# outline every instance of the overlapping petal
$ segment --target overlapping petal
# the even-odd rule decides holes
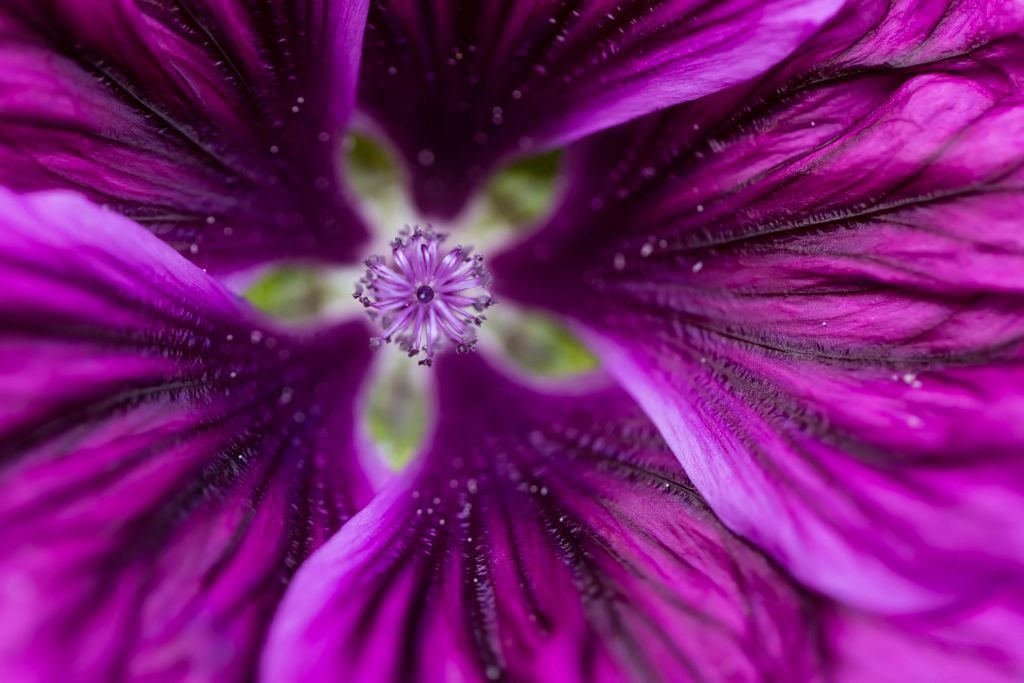
[[[423,458],[388,488],[305,565],[283,603],[264,660],[264,677],[276,681],[550,681],[813,680],[819,664],[812,616],[798,591],[763,557],[724,528],[705,507],[653,426],[619,388],[578,386],[575,393],[555,393],[518,383],[477,356],[442,357],[438,365],[437,426]]]
[[[817,42],[763,82],[656,115],[598,138],[580,149],[578,182],[547,229],[494,266],[499,290],[573,316],[585,325],[606,361],[658,424],[697,487],[728,525],[751,538],[807,583],[851,603],[882,610],[914,610],[974,597],[1021,574],[1024,542],[1017,519],[1024,513],[1024,299],[1024,171],[1024,46],[1015,38],[979,41],[989,10],[970,13],[975,3],[951,3],[946,12],[913,13],[919,3],[895,3],[872,19],[870,32],[829,52]],[[1021,7],[1007,7],[992,31],[1000,35]],[[848,31],[841,18],[828,31]]]
[[[459,0],[425,3],[402,0],[376,0],[371,5],[360,88],[361,105],[384,129],[408,161],[417,203],[424,211],[449,216],[460,209],[472,190],[499,160],[511,154],[558,145],[679,102],[694,99],[757,76],[787,55],[840,7],[838,0],[732,0],[711,3],[692,0],[626,1],[616,0],[473,3]]]
[[[143,229],[78,197],[56,192],[20,198],[0,193],[0,399],[0,613],[0,678],[6,681],[248,680],[276,603],[301,561],[368,500],[372,489],[360,461],[353,414],[363,367],[367,361],[366,330],[358,324],[302,335],[283,333],[243,310],[231,294]]]
[[[342,259],[356,257],[365,229],[342,196],[338,181],[337,156],[342,132],[351,112],[366,12],[366,1],[301,0],[264,2],[173,0],[98,0],[86,3],[69,0],[9,0],[0,9],[0,184],[22,190],[67,188],[79,191],[149,227],[187,256],[210,267],[231,268],[287,258]]]

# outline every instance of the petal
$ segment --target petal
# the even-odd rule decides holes
[[[295,336],[276,330],[240,308],[233,296],[150,234],[125,219],[65,193],[18,198],[3,191],[0,202],[0,405],[0,611],[6,619],[0,641],[0,678],[10,681],[249,680],[269,619],[298,564],[368,500],[371,490],[359,460],[353,416],[355,396],[368,353],[361,324]]]
[[[367,1],[246,2],[239,0],[138,2],[134,0],[8,0],[0,11],[0,184],[20,190],[71,188],[140,222],[194,260],[211,267],[232,268],[283,258],[344,259],[354,257],[366,231],[339,191],[336,156],[342,132],[351,112]]]
[[[371,6],[360,89],[361,106],[381,125],[409,163],[416,202],[423,211],[447,217],[457,213],[480,180],[506,155],[553,147],[676,103],[697,98],[756,76],[787,55],[841,6],[838,0],[728,0],[712,3],[684,0],[656,2],[605,0],[569,5],[561,1],[464,3],[447,0],[425,4],[399,0],[376,0]]]
[[[835,608],[824,622],[836,682],[853,683],[872,681],[880,683],[904,683],[908,681],[927,681],[931,683],[1010,683],[1024,679],[1024,652],[1020,644],[1020,634],[1024,628],[1024,597],[1019,588],[989,598],[971,609],[923,617],[882,619]]]
[[[814,643],[800,595],[768,562],[722,527],[708,511],[649,422],[620,389],[595,386],[562,387],[560,394],[522,384],[492,368],[477,356],[447,357],[438,362],[438,423],[428,449],[411,472],[391,485],[302,568],[272,627],[262,673],[272,681],[427,681],[540,680],[589,682],[635,680],[812,680],[816,664]]]
[[[1024,463],[1019,456],[1024,445],[1024,240],[1019,226],[1024,207],[1024,42],[993,43],[930,65],[891,69],[853,67],[736,103],[736,92],[682,107],[596,139],[580,150],[579,165],[596,170],[582,176],[548,229],[493,265],[499,291],[573,316],[586,327],[602,358],[658,424],[697,487],[728,526],[758,543],[809,585],[864,608],[897,611],[937,607],[1019,576],[1024,562]]]

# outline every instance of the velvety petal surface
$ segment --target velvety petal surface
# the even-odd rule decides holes
[[[587,0],[581,3],[558,0],[481,2],[448,0],[426,3],[407,0],[374,0],[371,5],[360,87],[361,105],[380,125],[408,161],[416,203],[429,214],[453,215],[497,162],[509,155],[556,146],[667,106],[700,97],[759,75],[791,52],[842,5],[838,0],[726,0],[718,3],[693,0]]]
[[[577,385],[573,394],[524,385],[492,367],[479,356],[445,356],[437,363],[437,425],[423,457],[304,565],[286,597],[272,630],[262,674],[271,681],[578,681],[710,681],[813,680],[818,664],[815,635],[800,595],[770,563],[715,521],[657,432],[635,404],[618,388]]]
[[[356,324],[316,333],[288,335],[246,312],[229,292],[143,229],[74,195],[53,192],[24,198],[0,192],[0,400],[0,594],[0,678],[5,681],[248,680],[277,602],[300,562],[369,499],[372,490],[360,462],[354,423],[355,398],[367,357],[367,330]]]
[[[986,598],[970,608],[926,616],[879,618],[838,608],[830,609],[822,622],[834,680],[844,683],[905,683],[909,681],[935,683],[1008,683],[1024,679],[1024,650],[1020,642],[1020,634],[1024,628],[1024,598],[1019,587]]]
[[[1019,520],[1024,513],[1024,178],[1024,47],[1019,39],[980,40],[986,14],[973,3],[950,3],[944,15],[929,3],[854,4],[873,19],[863,38],[851,40],[843,17],[827,30],[835,42],[818,40],[765,80],[645,119],[602,136],[578,148],[576,181],[562,210],[542,232],[493,265],[498,291],[575,317],[612,370],[657,423],[696,486],[730,527],[753,540],[810,585],[853,604],[892,612],[932,608],[980,594],[1021,576],[1024,542]],[[1006,10],[989,34],[1002,35],[1022,7],[981,3],[985,11]]]
[[[22,190],[66,188],[75,190],[142,223],[192,259],[210,267],[231,268],[285,258],[338,259],[356,258],[366,230],[343,198],[338,179],[337,158],[343,130],[351,112],[366,12],[366,1],[305,0],[252,3],[239,0],[7,0],[0,8],[0,184]]]

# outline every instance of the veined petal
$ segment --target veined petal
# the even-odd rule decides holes
[[[143,229],[74,195],[52,193],[20,198],[3,191],[0,200],[0,400],[0,602],[0,678],[7,681],[249,680],[271,614],[298,564],[368,500],[372,491],[359,459],[354,423],[354,400],[367,357],[365,328],[355,324],[317,333],[290,336],[245,311],[230,293]]]
[[[272,628],[262,674],[271,681],[549,681],[814,680],[818,652],[800,594],[768,561],[721,526],[696,494],[663,441],[639,409],[620,389],[578,386],[575,394],[550,394],[502,375],[478,356],[439,359],[438,422],[432,440],[415,469],[391,485],[302,568]]]
[[[231,268],[285,258],[344,259],[356,256],[366,230],[341,195],[336,159],[343,130],[351,112],[367,1],[304,0],[263,2],[175,0],[97,0],[86,4],[72,0],[9,0],[0,7],[0,183],[21,190],[71,188],[142,223],[191,259],[210,267]]]
[[[382,126],[409,163],[415,199],[423,211],[449,216],[457,212],[482,178],[505,156],[559,145],[679,102],[695,99],[758,75],[786,56],[842,5],[838,0],[729,0],[711,3],[688,0],[601,0],[571,4],[559,1],[466,3],[449,0],[421,3],[403,0],[375,0],[371,5],[360,88],[361,106]]]
[[[659,425],[702,495],[730,527],[755,541],[811,586],[861,607],[891,611],[938,607],[1019,577],[1024,561],[1024,460],[1024,240],[1019,217],[1024,214],[1024,43],[1009,39],[967,49],[933,63],[879,69],[869,58],[840,67],[822,66],[817,76],[734,92],[675,109],[597,138],[579,149],[582,172],[563,209],[545,231],[493,265],[499,291],[572,315],[588,328],[598,352]],[[930,53],[925,43],[901,57]],[[883,21],[874,36],[889,32]]]

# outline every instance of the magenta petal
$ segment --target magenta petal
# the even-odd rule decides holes
[[[361,104],[398,146],[412,171],[415,199],[423,211],[449,216],[460,210],[469,194],[498,161],[509,155],[556,146],[679,102],[695,99],[758,75],[787,55],[840,7],[840,0],[727,0],[714,3],[680,0],[652,3],[640,0],[600,0],[588,3],[496,1],[481,3],[441,0],[423,4],[401,0],[376,0],[371,6],[360,89]]]
[[[353,405],[368,353],[364,326],[352,325],[297,337],[273,328],[241,308],[232,295],[153,236],[120,216],[63,193],[20,198],[0,192],[0,437],[0,557],[0,679],[7,681],[248,680],[277,601],[300,562],[370,498],[370,485],[359,463]]]
[[[1024,593],[1019,588],[992,596],[973,607],[935,615],[882,619],[835,608],[823,623],[826,645],[831,651],[830,656],[833,679],[839,683],[906,683],[910,681],[926,681],[930,683],[1014,683],[1024,679],[1024,650],[1021,646],[1020,634],[1024,631]]]
[[[906,68],[877,68],[873,52],[849,67],[822,66],[817,77],[774,83],[765,96],[735,91],[656,115],[593,140],[578,150],[581,173],[560,214],[535,238],[492,265],[499,291],[573,316],[587,328],[610,369],[650,412],[704,497],[731,528],[749,537],[811,586],[856,605],[891,612],[941,606],[1016,578],[1024,568],[1024,462],[1024,234],[1020,229],[1024,206],[1024,44],[1017,38],[973,47],[934,64],[913,64],[912,56],[930,58],[928,43],[905,51]],[[968,20],[953,12],[943,28]],[[783,70],[808,59],[802,51]]]
[[[71,188],[144,224],[190,258],[210,267],[231,268],[285,258],[344,259],[356,257],[366,230],[342,196],[336,169],[341,135],[351,113],[367,2],[323,0],[244,2],[239,0],[138,2],[134,0],[7,0],[0,9],[0,183],[21,190]]]
[[[707,510],[656,431],[627,396],[616,388],[578,387],[576,393],[551,394],[501,374],[477,356],[447,356],[438,362],[438,424],[426,452],[412,471],[389,487],[306,564],[290,590],[272,630],[262,674],[270,681],[544,681],[813,680],[817,655],[800,594],[758,553],[724,529]]]

